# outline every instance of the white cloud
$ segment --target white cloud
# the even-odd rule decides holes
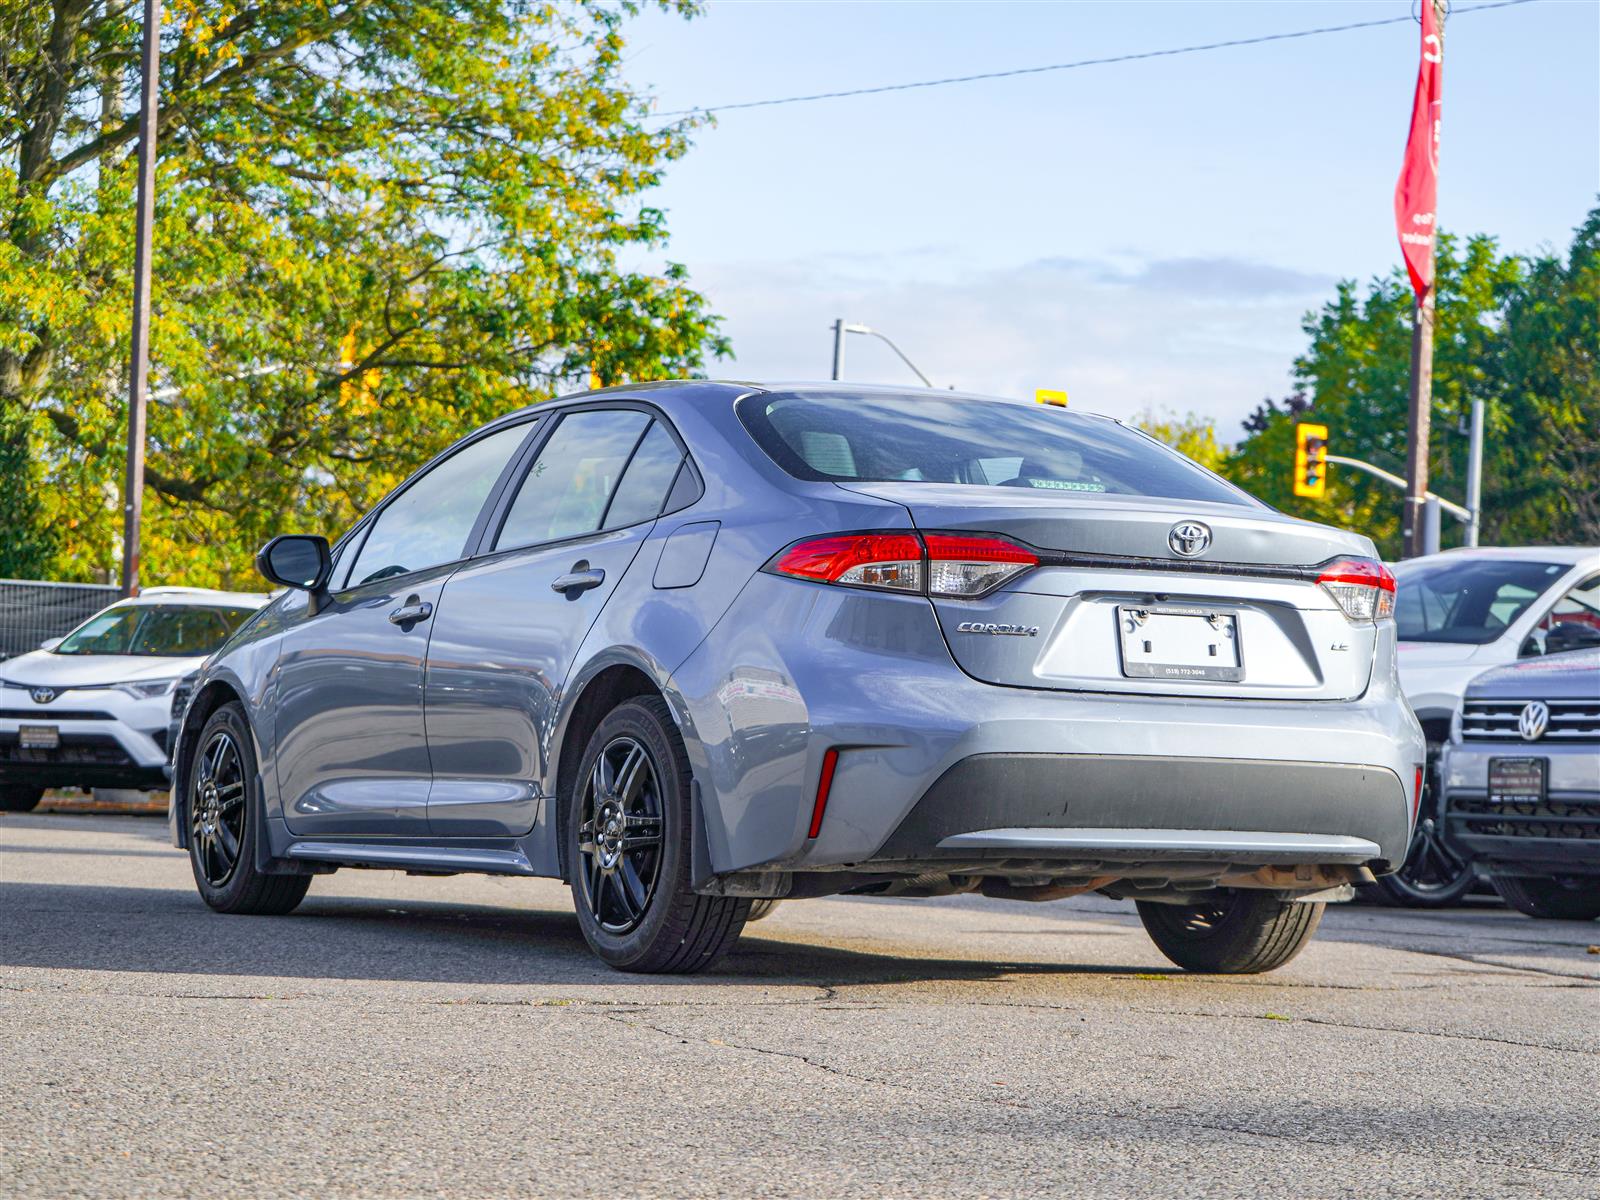
[[[948,252],[865,259],[699,264],[693,279],[725,321],[737,358],[713,367],[713,373],[749,380],[826,379],[831,363],[831,321],[840,316],[884,330],[938,385],[1026,398],[1037,388],[1066,388],[1075,407],[1128,418],[1146,409],[1193,411],[1215,418],[1222,438],[1237,441],[1239,421],[1265,396],[1287,392],[1292,359],[1304,346],[1301,317],[1331,295],[1334,280],[1231,257],[1140,260],[1043,259],[999,270],[952,269]],[[888,348],[859,335],[848,340],[846,378],[874,382],[916,382]]]

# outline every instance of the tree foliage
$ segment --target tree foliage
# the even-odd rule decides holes
[[[431,453],[488,417],[596,377],[607,382],[692,374],[726,347],[705,304],[676,265],[656,274],[635,266],[664,243],[664,217],[639,199],[687,144],[689,124],[651,125],[647,104],[618,81],[629,0],[554,5],[512,0],[167,0],[163,51],[153,298],[152,387],[172,392],[150,408],[145,581],[247,584],[250,553],[273,531],[337,531]],[[0,0],[0,428],[30,437],[29,471],[6,479],[61,534],[56,574],[83,578],[112,568],[117,540],[131,289],[139,7],[124,0]],[[688,15],[689,0],[663,0]]]
[[[1190,411],[1181,416],[1169,411],[1156,412],[1151,410],[1141,414],[1134,422],[1143,431],[1210,470],[1222,473],[1229,455],[1228,448],[1217,439],[1214,420]]]
[[[1600,335],[1600,215],[1598,208],[1580,228],[1567,258],[1502,256],[1491,237],[1439,238],[1430,468],[1431,490],[1462,503],[1465,497],[1470,413],[1473,399],[1484,399],[1487,409],[1482,542],[1571,544],[1600,542]],[[1311,344],[1294,363],[1295,393],[1282,402],[1267,400],[1245,421],[1246,436],[1223,470],[1233,480],[1283,511],[1368,532],[1390,556],[1400,552],[1400,491],[1351,468],[1332,467],[1325,500],[1300,499],[1291,494],[1295,422],[1310,420],[1330,426],[1330,452],[1362,459],[1401,475],[1405,473],[1412,294],[1403,270],[1361,286],[1345,280],[1334,298],[1303,323]],[[1459,525],[1446,518],[1445,544],[1459,540]]]

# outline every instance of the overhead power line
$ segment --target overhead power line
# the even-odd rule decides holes
[[[1415,21],[1414,16],[1403,16],[1166,49],[1139,52],[1046,65],[911,82],[708,106],[653,114],[656,118],[669,118],[802,103],[929,88],[1169,57],[1339,33]],[[1451,11],[1452,17],[1528,4],[1535,0],[1497,0]]]

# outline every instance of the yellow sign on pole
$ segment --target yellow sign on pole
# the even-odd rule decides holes
[[[1328,430],[1324,424],[1297,423],[1296,428],[1296,454],[1294,468],[1293,495],[1311,498],[1324,498],[1326,490],[1326,461]]]
[[[1037,403],[1064,407],[1068,407],[1068,395],[1066,391],[1062,390],[1036,389],[1035,398]]]

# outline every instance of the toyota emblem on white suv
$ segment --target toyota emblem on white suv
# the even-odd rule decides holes
[[[1548,726],[1550,713],[1547,705],[1540,701],[1533,701],[1523,708],[1518,719],[1519,733],[1525,741],[1536,741],[1544,735]]]
[[[1211,544],[1212,533],[1209,527],[1199,521],[1184,521],[1174,526],[1168,534],[1168,546],[1178,555],[1186,557],[1195,557],[1205,552]]]
[[[51,703],[57,696],[56,690],[48,687],[36,687],[29,690],[30,698],[36,703],[41,705]]]

